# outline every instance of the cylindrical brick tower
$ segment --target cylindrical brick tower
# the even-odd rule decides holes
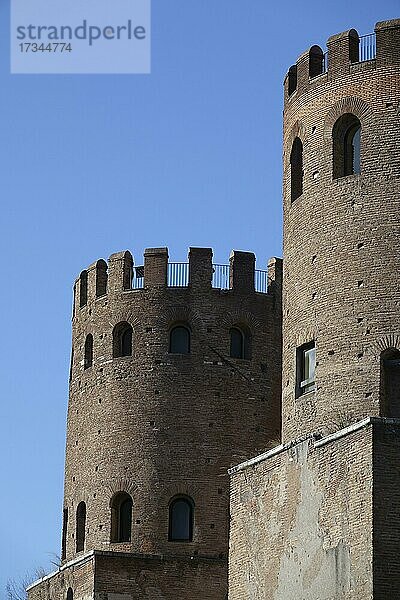
[[[376,24],[375,34],[359,37],[354,29],[329,38],[327,56],[316,45],[303,54],[289,71],[285,81],[284,139],[284,183],[283,386],[283,441],[312,433],[339,429],[370,415],[400,417],[400,294],[397,277],[400,267],[400,167],[399,154],[400,104],[400,19]]]
[[[107,263],[101,259],[83,272],[74,287],[73,338],[66,457],[63,544],[64,564],[92,550],[145,556],[191,556],[193,569],[202,558],[219,566],[219,577],[203,572],[204,598],[224,598],[226,593],[226,560],[228,549],[229,510],[229,467],[264,450],[270,440],[279,439],[281,372],[281,260],[271,259],[268,273],[255,271],[255,259],[252,253],[232,252],[229,267],[213,266],[211,249],[190,248],[188,264],[168,263],[167,248],[146,249],[143,266],[135,267],[130,252],[113,254]],[[190,530],[170,531],[175,526],[170,508],[176,499],[183,500],[180,508],[191,512]],[[172,582],[164,572],[156,582],[167,598],[192,598],[196,588],[189,578],[188,591],[164,592]],[[126,568],[120,567],[117,578],[127,576]],[[111,580],[111,566],[107,576]]]

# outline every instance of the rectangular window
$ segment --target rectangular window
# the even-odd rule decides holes
[[[316,361],[315,342],[311,342],[301,346],[297,350],[297,361],[296,369],[297,367],[296,388],[296,398],[315,389],[315,369]]]

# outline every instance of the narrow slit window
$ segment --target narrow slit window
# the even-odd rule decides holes
[[[88,334],[85,341],[84,362],[84,368],[85,370],[93,366],[93,338],[92,334]]]
[[[302,195],[303,191],[303,145],[300,139],[296,137],[293,143],[290,158],[291,189],[291,201],[293,202]]]
[[[96,297],[101,297],[107,294],[108,273],[108,269],[107,264],[104,260],[99,260],[96,265]]]
[[[80,276],[80,307],[83,307],[87,305],[88,293],[88,275],[87,271],[82,271],[81,275]]]
[[[80,502],[78,505],[76,515],[76,552],[80,552],[84,550],[85,544],[86,517],[86,506],[85,502]]]
[[[66,550],[67,538],[68,516],[68,508],[63,509],[63,518],[62,539],[62,545],[61,560],[65,560],[66,558]]]

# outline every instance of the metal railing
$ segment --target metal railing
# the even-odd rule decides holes
[[[132,289],[143,289],[144,285],[144,266],[134,266],[133,269],[132,285]]]
[[[255,291],[258,292],[263,293],[267,293],[268,291],[268,272],[264,270],[255,270]]]
[[[363,36],[360,36],[359,41],[359,62],[363,62],[371,60],[376,58],[376,37],[375,33],[371,33]]]
[[[189,283],[189,263],[168,263],[167,280],[168,287],[188,287]],[[230,289],[230,265],[213,264],[212,287],[218,289]],[[255,270],[255,291],[261,293],[268,293],[268,272],[265,270]],[[135,266],[133,270],[132,285],[132,289],[144,289],[144,266]]]
[[[167,282],[168,287],[187,287],[189,283],[189,263],[168,263]]]
[[[213,270],[212,287],[219,289],[230,289],[230,266],[228,265],[213,264]]]

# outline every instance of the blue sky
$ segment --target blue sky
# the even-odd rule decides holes
[[[3,338],[1,357],[0,445],[0,599],[8,577],[17,578],[40,564],[49,569],[50,554],[60,552],[63,473],[70,342],[71,290],[75,276],[95,259],[129,248],[140,264],[144,247],[169,245],[171,260],[185,260],[188,246],[213,246],[215,262],[227,263],[231,248],[255,251],[259,268],[264,268],[270,255],[281,255],[281,139],[282,81],[288,68],[304,50],[315,43],[324,47],[328,36],[355,26],[361,35],[373,31],[374,22],[400,16],[398,1],[353,0],[322,3],[318,1],[275,3],[259,0],[152,0],[152,74],[124,76],[12,76],[9,72],[9,2],[0,0],[0,86],[1,276],[0,315]]]

